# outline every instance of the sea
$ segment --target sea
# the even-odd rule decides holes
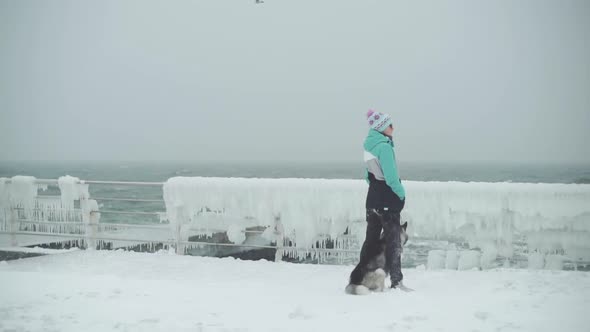
[[[64,175],[70,175],[86,180],[139,181],[164,181],[171,177],[178,176],[296,178],[359,179],[364,176],[363,162],[267,162],[174,162],[138,161],[132,162],[110,161],[0,161],[0,177],[11,177],[17,175],[28,175],[40,178],[55,179]],[[424,181],[501,182],[530,183],[590,183],[590,164],[555,164],[480,162],[466,163],[398,162],[398,169],[403,180]]]

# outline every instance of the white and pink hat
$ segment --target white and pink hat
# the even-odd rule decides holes
[[[388,114],[379,112],[375,112],[374,110],[369,110],[367,113],[367,119],[368,123],[371,128],[380,132],[383,132],[388,126],[392,124],[391,118]]]

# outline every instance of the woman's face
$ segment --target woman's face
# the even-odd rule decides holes
[[[394,129],[392,125],[391,125],[387,127],[388,128],[384,130],[383,133],[384,134],[388,136],[392,137],[392,136]]]

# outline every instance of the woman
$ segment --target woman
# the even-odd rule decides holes
[[[399,177],[394,150],[394,145],[392,140],[393,128],[391,117],[387,114],[368,110],[367,119],[370,129],[364,143],[365,161],[367,169],[366,176],[369,186],[366,203],[367,226],[366,237],[361,253],[361,261],[366,254],[366,249],[368,245],[375,243],[379,240],[383,229],[383,237],[386,242],[386,259],[385,270],[390,274],[392,288],[400,287],[403,277],[401,270],[401,260],[402,244],[400,238],[401,229],[400,222],[400,215],[405,203],[405,191]]]

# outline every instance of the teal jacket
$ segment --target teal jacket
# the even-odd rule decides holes
[[[364,143],[366,169],[366,179],[371,184],[371,178],[380,181],[384,181],[387,185],[401,200],[405,200],[405,190],[400,180],[396,160],[393,141],[385,135],[371,128]]]

